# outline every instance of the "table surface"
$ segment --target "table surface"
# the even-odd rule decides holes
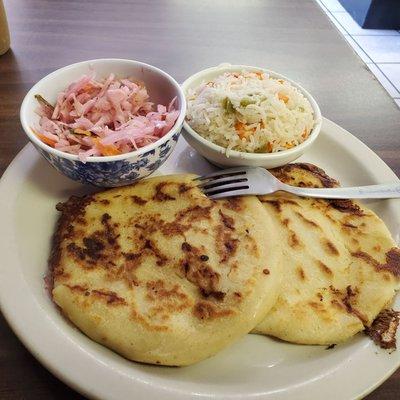
[[[0,58],[0,175],[27,142],[19,122],[19,106],[27,90],[38,80],[55,69],[81,60],[108,57],[136,59],[158,66],[181,81],[198,70],[224,62],[262,66],[279,72],[303,84],[316,98],[324,115],[351,132],[375,151],[400,176],[400,113],[394,103],[364,64],[352,50],[313,0],[201,0],[196,1],[172,0],[137,1],[121,0],[110,1],[96,0],[5,0],[11,33],[12,49]],[[0,314],[0,399],[27,399],[31,400],[62,399],[84,399],[55,378],[36,361],[17,339]],[[400,369],[380,387],[369,395],[368,399],[397,399],[400,388]]]

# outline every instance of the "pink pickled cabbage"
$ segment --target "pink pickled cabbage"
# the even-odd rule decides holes
[[[52,147],[68,153],[78,155],[83,162],[90,156],[105,156],[122,154],[133,151],[156,141],[165,135],[174,125],[179,115],[179,111],[175,109],[176,97],[172,99],[168,106],[160,105],[155,106],[149,99],[149,95],[143,83],[130,79],[118,79],[112,73],[107,79],[97,80],[92,76],[83,76],[58,95],[55,107],[51,105],[40,96],[36,96],[40,105],[36,112],[40,116],[39,125],[34,132],[43,142]]]

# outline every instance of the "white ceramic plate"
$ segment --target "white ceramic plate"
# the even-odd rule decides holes
[[[58,201],[66,200],[71,194],[81,194],[89,190],[55,172],[38,154],[31,145],[27,145],[10,165],[0,182],[0,266],[0,302],[4,315],[19,338],[41,363],[58,377],[72,387],[91,398],[112,400],[141,399],[151,400],[208,398],[219,399],[325,399],[353,399],[361,397],[376,387],[400,365],[400,350],[390,354],[377,348],[363,333],[348,342],[327,351],[325,347],[292,345],[262,336],[249,335],[214,357],[190,367],[180,368],[149,366],[128,361],[89,339],[65,320],[56,309],[44,288],[43,277],[46,271],[51,237],[57,217],[55,206]],[[372,184],[398,181],[396,176],[379,157],[353,136],[328,120],[324,120],[322,131],[313,148],[300,160],[315,163],[346,185]],[[170,173],[188,171],[203,174],[214,169],[181,139],[174,152],[159,173]],[[400,236],[400,202],[395,200],[368,203],[382,217],[398,243]],[[400,302],[398,298],[395,307],[400,309]]]

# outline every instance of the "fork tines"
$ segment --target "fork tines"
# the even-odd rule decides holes
[[[240,167],[238,168],[233,168],[220,171],[206,175],[195,178],[196,181],[199,181],[198,187],[202,189],[207,196],[212,197],[215,195],[235,191],[249,189],[249,186],[245,183],[248,183],[248,179],[246,176],[247,172],[247,168]]]

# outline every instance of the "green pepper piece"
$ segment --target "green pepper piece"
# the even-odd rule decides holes
[[[228,97],[227,97],[223,99],[222,104],[222,105],[226,112],[231,113],[233,113],[235,110],[232,103]]]
[[[256,102],[257,101],[247,98],[243,98],[240,102],[240,106],[245,107],[246,107],[251,104],[255,104]]]
[[[54,106],[53,106],[42,97],[41,95],[37,94],[34,96],[37,101],[41,104],[51,109],[52,110],[54,110]]]

